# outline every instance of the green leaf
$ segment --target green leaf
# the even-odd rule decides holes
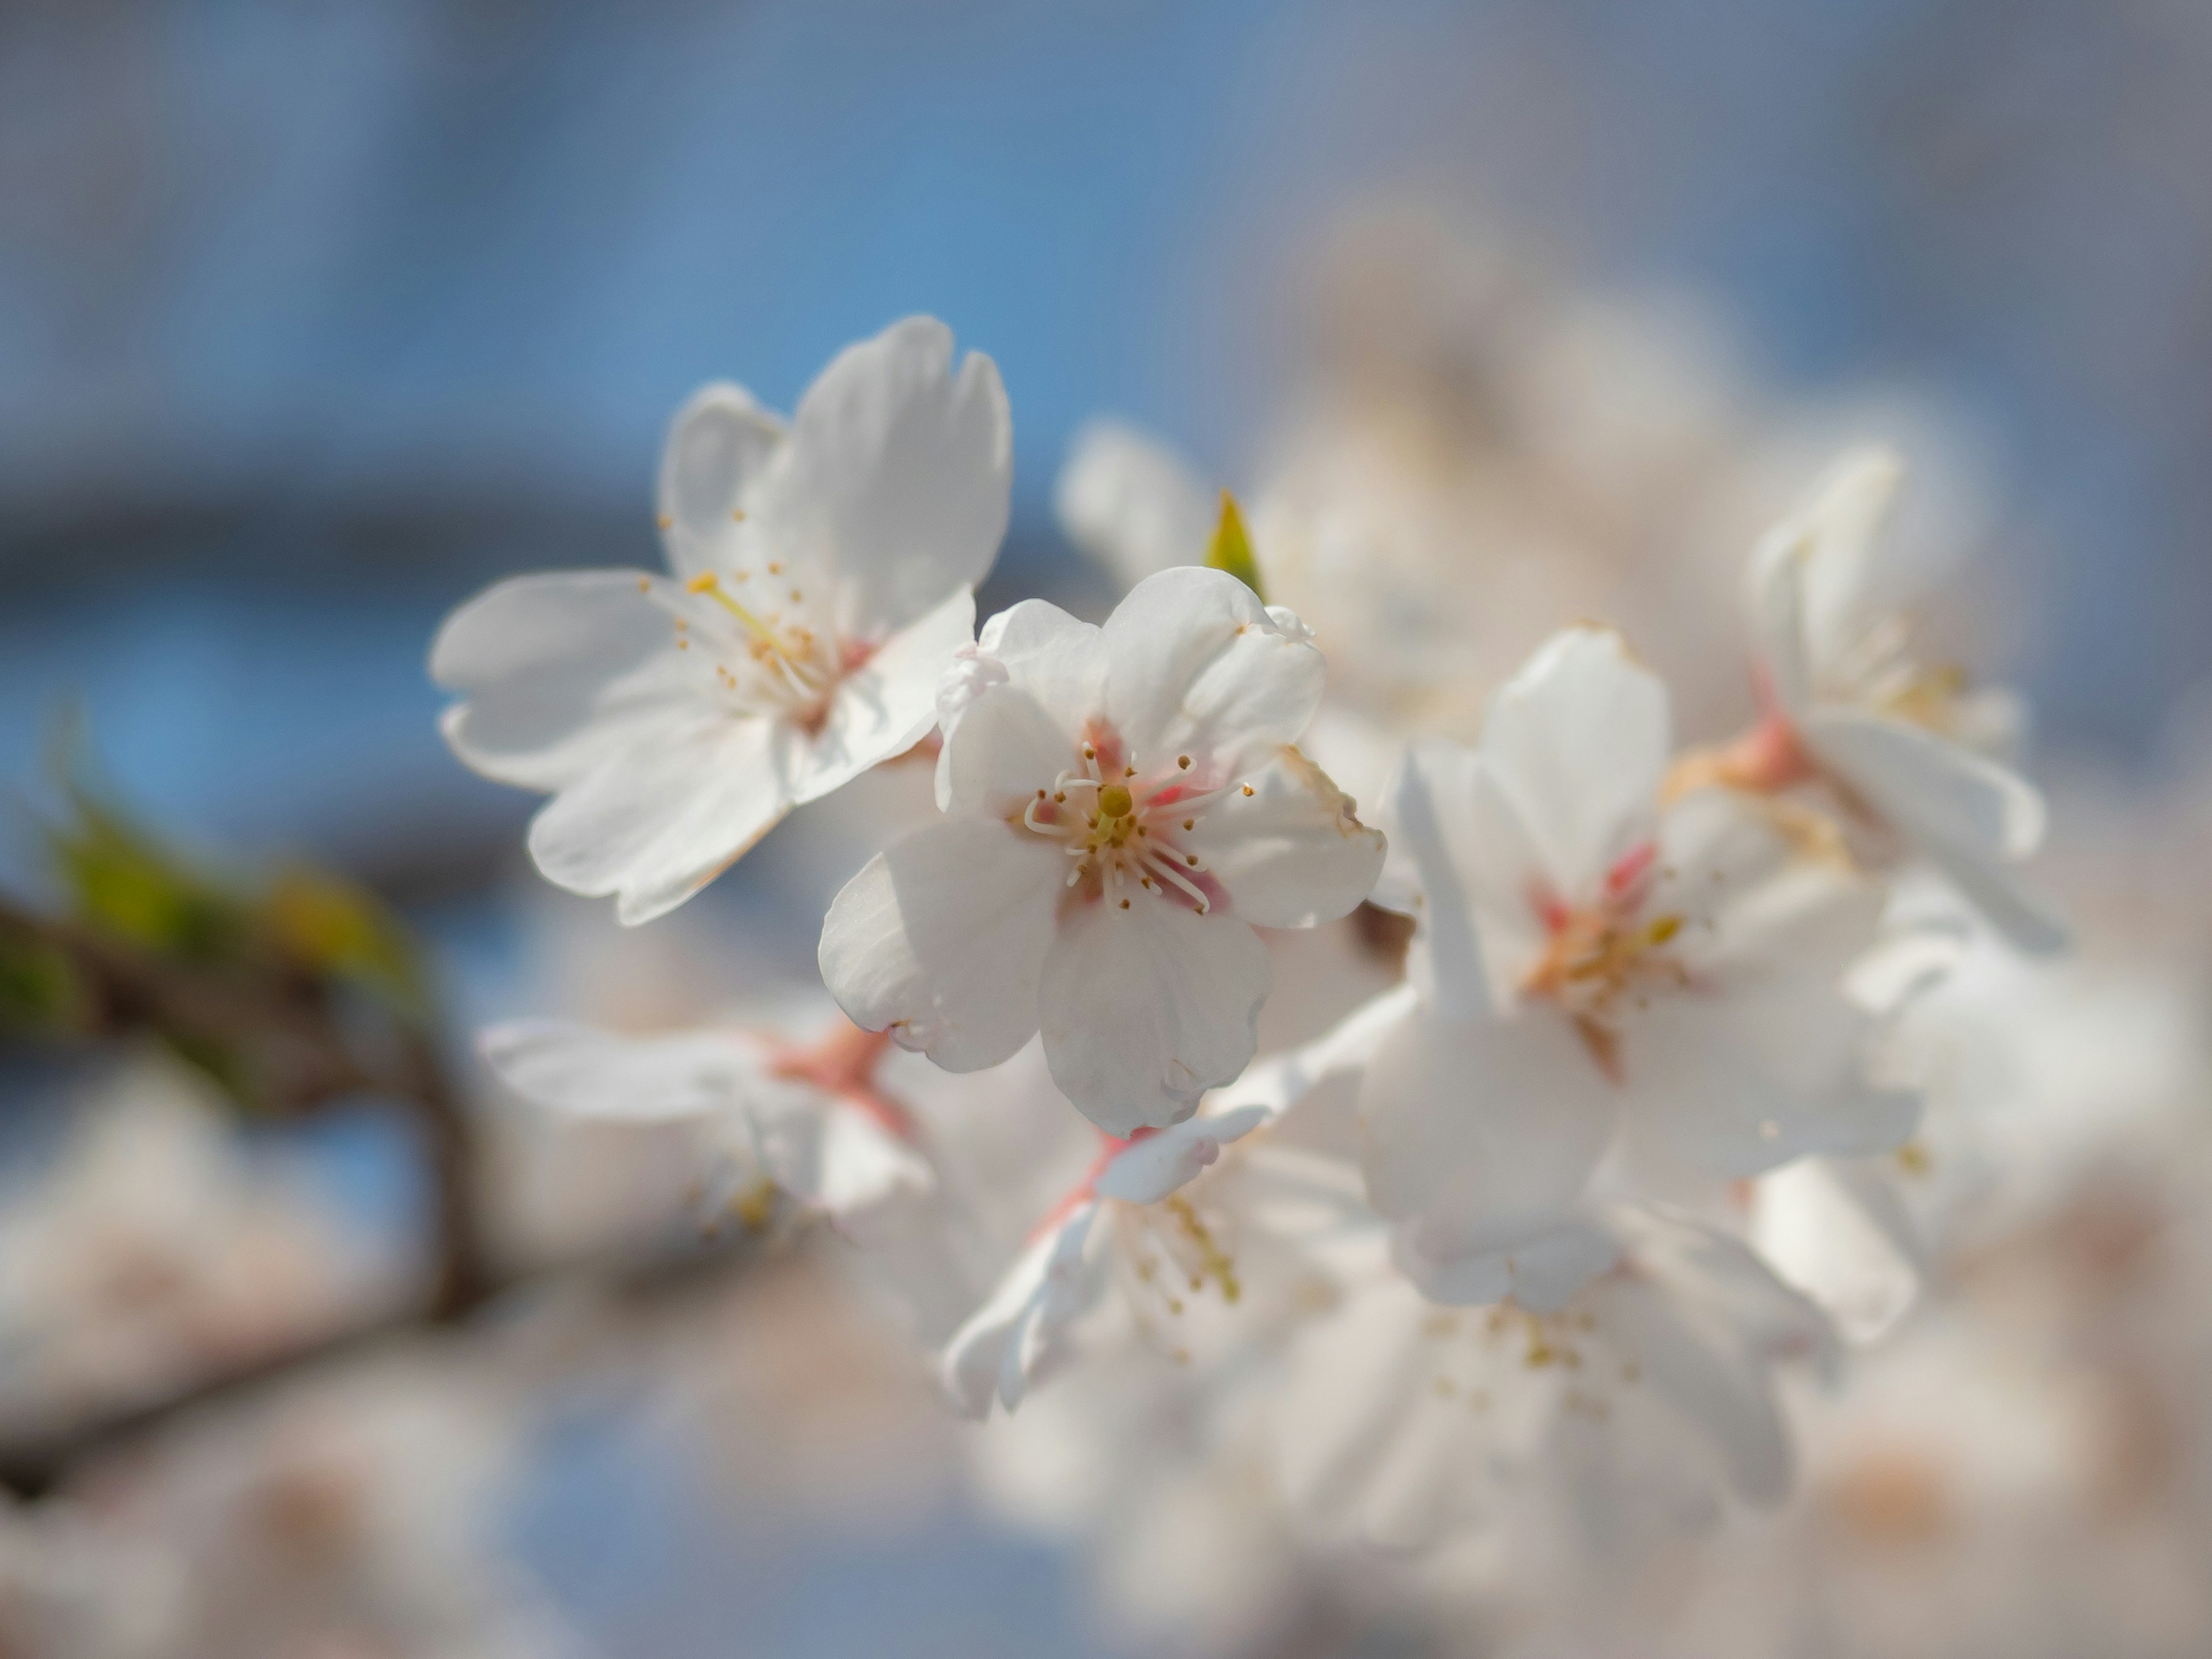
[[[406,927],[373,894],[337,875],[297,865],[278,873],[262,904],[264,921],[278,948],[314,973],[350,981],[411,1017],[427,1017],[430,1010],[429,986],[420,953]]]
[[[1221,514],[1210,544],[1206,563],[1209,568],[1223,570],[1243,581],[1264,602],[1266,597],[1260,573],[1242,514],[1232,495],[1224,489],[1221,493]]]
[[[79,972],[65,951],[33,935],[0,929],[0,1030],[44,1038],[74,1034],[83,1024],[89,996]]]
[[[47,833],[58,873],[73,913],[88,925],[171,957],[198,963],[233,959],[247,948],[253,926],[250,910],[237,895],[201,874],[72,780],[64,784],[71,818]]]

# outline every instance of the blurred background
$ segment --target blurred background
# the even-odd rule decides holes
[[[2212,649],[2212,11],[2191,0],[1482,1],[1477,4],[648,3],[616,7],[418,0],[319,7],[17,0],[0,9],[0,776],[33,798],[57,723],[77,716],[106,786],[162,834],[229,861],[299,856],[365,884],[432,939],[455,1033],[496,1013],[652,998],[669,1019],[751,974],[810,970],[819,896],[843,876],[836,848],[775,845],[648,950],[534,883],[520,850],[529,799],[474,779],[446,753],[422,662],[440,617],[486,581],[522,568],[657,562],[650,486],[665,419],[697,383],[726,376],[786,410],[835,349],[909,312],[933,312],[1003,368],[1018,442],[1013,526],[987,603],[1039,592],[1097,611],[1111,595],[1055,525],[1052,480],[1079,423],[1104,412],[1149,427],[1213,477],[1241,483],[1267,465],[1283,414],[1395,324],[1504,332],[1616,302],[1642,320],[1629,336],[1581,329],[1576,373],[1638,381],[1647,452],[1725,405],[1820,410],[1815,427],[1925,434],[1976,503],[1977,669],[2012,678],[2033,701],[2040,750],[2123,779],[2164,764]],[[954,1434],[859,1316],[816,1310],[787,1266],[707,1293],[766,1310],[702,1358],[728,1478],[706,1482],[620,1366],[580,1366],[498,1478],[501,1571],[527,1576],[543,1652],[574,1638],[619,1653],[1118,1652],[1066,1554],[981,1514],[946,1474]],[[425,1188],[410,1146],[342,1114],[257,1149],[351,1227],[324,1282],[375,1286]],[[0,874],[35,885],[36,840],[9,829]],[[9,1086],[27,1102],[78,1086],[19,1068]],[[484,1439],[444,1419],[404,1432]]]

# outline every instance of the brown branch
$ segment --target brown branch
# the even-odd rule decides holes
[[[43,1488],[82,1452],[198,1403],[404,1328],[460,1320],[518,1279],[500,1280],[488,1266],[479,1213],[479,1167],[476,1139],[465,1104],[442,1060],[434,1031],[396,1014],[374,1041],[344,1022],[335,983],[281,959],[204,963],[181,962],[79,922],[38,915],[0,896],[0,944],[52,953],[68,964],[76,999],[61,1035],[78,1040],[117,1040],[152,1034],[179,1048],[197,1044],[253,1056],[258,1103],[278,1116],[304,1117],[341,1097],[374,1095],[407,1114],[419,1129],[433,1191],[434,1269],[425,1301],[194,1383],[173,1397],[133,1406],[0,1452],[0,1483],[22,1494]]]
[[[549,1261],[503,1274],[484,1273],[477,1280],[466,1310],[443,1305],[440,1298],[372,1314],[358,1322],[209,1374],[158,1396],[94,1412],[71,1422],[0,1443],[0,1486],[19,1499],[31,1500],[53,1490],[72,1469],[100,1455],[112,1452],[202,1408],[212,1408],[316,1368],[367,1353],[392,1342],[434,1332],[459,1337],[503,1311],[496,1304],[525,1299],[532,1291],[555,1284],[598,1279],[609,1297],[625,1303],[651,1302],[715,1281],[757,1259],[763,1235],[742,1231],[685,1245],[648,1251]]]

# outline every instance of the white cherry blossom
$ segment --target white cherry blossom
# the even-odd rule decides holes
[[[553,795],[530,827],[529,850],[549,879],[584,895],[616,895],[620,920],[636,924],[671,910],[739,856],[793,807],[818,799],[927,734],[939,676],[974,627],[972,589],[989,568],[1007,523],[1012,461],[1007,401],[991,359],[972,353],[955,368],[952,336],[935,319],[915,317],[839,354],[809,390],[788,426],[732,384],[706,386],[675,417],[660,467],[660,520],[670,574],[604,570],[526,575],[499,583],[453,613],[433,645],[432,678],[462,696],[442,720],[449,744],[485,776]]]
[[[2018,945],[2041,951],[2062,946],[2065,928],[2026,888],[2014,867],[2041,844],[2047,817],[2041,793],[1988,751],[2009,748],[2021,721],[2015,702],[2003,691],[1968,692],[1956,670],[1923,668],[1906,655],[1908,621],[1899,607],[1905,585],[1885,532],[1903,471],[1902,459],[1884,448],[1848,453],[1820,480],[1800,507],[1762,538],[1749,563],[1748,597],[1763,721],[1719,761],[1722,778],[1771,789],[1816,776],[1833,784],[1851,813],[1886,828],[1932,863]]]
[[[1110,1135],[1166,1126],[1190,1115],[1205,1091],[1235,1079],[1255,1052],[1255,1018],[1270,985],[1267,953],[1253,927],[1302,927],[1346,914],[1367,895],[1382,863],[1383,837],[1358,822],[1353,803],[1293,746],[1320,696],[1324,665],[1294,615],[1264,608],[1244,584],[1217,570],[1178,568],[1141,582],[1099,628],[1033,599],[995,617],[947,682],[938,799],[948,816],[907,836],[870,862],[836,899],[824,922],[819,954],[823,979],[851,1018],[957,1072],[997,1064],[1042,1029],[1051,1074],[1066,1097]]]
[[[1398,1011],[1388,997],[1355,1012],[1315,1042],[1255,1064],[1234,1085],[1211,1096],[1199,1114],[1160,1131],[1143,1129],[1127,1139],[1103,1134],[1092,1164],[1048,1209],[993,1293],[947,1344],[939,1370],[949,1395],[969,1416],[987,1416],[994,1399],[1010,1412],[1068,1355],[1073,1328],[1117,1286],[1138,1333],[1177,1330],[1167,1350],[1188,1362],[1188,1328],[1238,1307],[1250,1276],[1238,1250],[1257,1235],[1279,1246],[1307,1233],[1316,1222],[1363,1211],[1352,1181],[1332,1181],[1326,1160],[1304,1152],[1261,1149],[1211,1177],[1227,1148],[1281,1120],[1321,1086],[1363,1066]]]
[[[1556,1233],[1621,1131],[1627,1152],[1652,1167],[1746,1177],[1808,1152],[1864,1152],[1896,1145],[1911,1130],[1917,1103],[1869,1086],[1860,1066],[1870,1018],[1844,994],[1845,969],[1875,939],[1882,893],[1758,800],[1711,788],[1659,810],[1670,723],[1665,690],[1610,631],[1583,628],[1560,634],[1491,703],[1477,750],[1433,740],[1409,750],[1394,801],[1395,896],[1419,921],[1412,969],[1422,1000],[1383,1042],[1361,1087],[1366,1178],[1376,1209],[1410,1224],[1413,1255],[1463,1285],[1509,1286],[1512,1253],[1545,1240],[1550,1265],[1595,1260]]]
[[[1655,1512],[1669,1522],[1710,1519],[1725,1492],[1757,1504],[1778,1502],[1790,1486],[1795,1456],[1778,1395],[1779,1368],[1792,1362],[1832,1370],[1838,1350],[1818,1308],[1776,1279],[1741,1242],[1700,1222],[1632,1206],[1592,1216],[1585,1224],[1607,1259],[1571,1296],[1538,1305],[1515,1300],[1473,1314],[1439,1309],[1380,1265],[1372,1239],[1337,1252],[1349,1282],[1338,1306],[1299,1337],[1273,1408],[1277,1468],[1287,1498],[1321,1529],[1401,1549],[1424,1548],[1457,1530],[1506,1522],[1521,1528],[1546,1511],[1561,1511],[1586,1551]]]
[[[634,1038],[559,1021],[524,1019],[489,1029],[478,1039],[484,1059],[509,1086],[538,1106],[575,1117],[626,1123],[699,1122],[711,1136],[717,1163],[707,1193],[710,1213],[733,1211],[750,1225],[766,1224],[777,1191],[864,1237],[876,1212],[897,1198],[930,1192],[935,1182],[908,1109],[872,1081],[873,1062],[883,1045],[843,1023],[814,1042],[801,1044],[736,1029],[704,1029]]]

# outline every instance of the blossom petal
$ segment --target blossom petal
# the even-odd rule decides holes
[[[890,1133],[869,1114],[838,1099],[813,1091],[787,1091],[785,1094],[757,1106],[757,1146],[762,1168],[780,1189],[849,1225],[864,1224],[868,1212],[898,1195],[928,1193],[936,1184],[930,1165],[912,1146]]]
[[[636,1122],[672,1121],[706,1116],[737,1107],[744,1086],[765,1075],[762,1055],[756,1044],[732,1032],[691,1031],[635,1039],[562,1021],[527,1019],[490,1027],[478,1036],[478,1051],[503,1082],[532,1103],[574,1116]]]
[[[1769,1175],[1758,1186],[1753,1237],[1757,1249],[1779,1276],[1813,1298],[1853,1343],[1870,1343],[1886,1334],[1917,1299],[1927,1265],[1923,1241],[1893,1187],[1865,1160],[1806,1158]]]
[[[1808,675],[1816,691],[1831,680],[1865,633],[1907,596],[1896,591],[1884,558],[1888,544],[1887,532],[1905,473],[1905,462],[1896,452],[1883,446],[1867,446],[1845,453],[1822,475],[1780,532],[1798,548],[1800,605]]]
[[[1760,540],[1749,560],[1746,580],[1746,603],[1753,659],[1753,677],[1767,703],[1792,718],[1809,706],[1813,697],[1812,670],[1807,656],[1802,611],[1802,566],[1805,547],[1794,526],[1785,523]]]
[[[1395,897],[1415,916],[1419,928],[1409,971],[1438,1013],[1449,1019],[1473,1016],[1490,1010],[1482,934],[1492,932],[1487,909],[1480,925],[1476,916],[1487,893],[1510,882],[1490,875],[1492,869],[1538,868],[1510,811],[1485,812],[1476,805],[1478,794],[1488,804],[1502,802],[1472,750],[1443,739],[1427,738],[1409,744],[1394,779],[1385,815],[1390,845],[1385,868],[1397,870]],[[1509,957],[1532,958],[1543,945],[1533,913],[1525,902],[1498,919],[1498,937],[1489,941]],[[1504,836],[1480,834],[1493,817],[1499,819]]]
[[[1400,1227],[1393,1235],[1392,1260],[1428,1299],[1450,1306],[1486,1306],[1509,1297],[1537,1312],[1559,1312],[1589,1281],[1613,1266],[1620,1255],[1618,1243],[1606,1232],[1581,1221],[1569,1220],[1539,1231],[1509,1249],[1480,1249],[1457,1255],[1431,1255],[1432,1231],[1418,1222]]]
[[[441,730],[457,755],[471,769],[499,781],[544,791],[560,787],[697,696],[678,670],[670,619],[640,592],[640,585],[674,589],[663,579],[621,569],[527,575],[501,581],[461,606],[445,621],[432,647],[428,672],[439,685],[465,695],[442,717]]]
[[[1200,765],[1193,780],[1198,788],[1217,787],[1247,775],[1299,737],[1320,701],[1326,670],[1319,650],[1285,629],[1243,582],[1222,571],[1188,567],[1165,570],[1140,582],[1112,613],[1100,632],[1106,669],[1106,715],[1141,773],[1164,772],[1185,753]]]
[[[1098,1205],[1084,1203],[1030,1245],[987,1301],[952,1336],[940,1360],[939,1378],[956,1405],[972,1419],[988,1416],[994,1398],[1009,1412],[1018,1407],[1030,1386],[1059,1355],[1066,1326],[1095,1303],[1103,1279],[1085,1258]]]
[[[1248,925],[1232,915],[1199,914],[1157,894],[1133,890],[1127,909],[1111,896],[1083,906],[1065,920],[1044,962],[1036,1001],[1048,1065],[1059,1087],[1093,1122],[1110,1134],[1127,1137],[1142,1127],[1163,1127],[1189,1115],[1206,1090],[1235,1080],[1255,1052],[1257,1013],[1269,988],[1271,971],[1267,949]]]
[[[1217,1160],[1221,1147],[1243,1138],[1268,1121],[1272,1114],[1265,1105],[1251,1104],[1201,1115],[1139,1139],[1115,1157],[1092,1183],[1097,1196],[1142,1205],[1159,1202],[1191,1181]]]
[[[1771,1504],[1787,1494],[1795,1457],[1775,1390],[1772,1367],[1782,1359],[1802,1358],[1826,1371],[1835,1361],[1834,1334],[1816,1306],[1780,1281],[1741,1242],[1703,1224],[1634,1210],[1613,1217],[1638,1272],[1604,1276],[1585,1293],[1601,1332],[1613,1348],[1638,1364],[1648,1385],[1709,1439],[1738,1493],[1753,1503]]]
[[[969,704],[940,754],[940,805],[948,811],[1007,819],[1017,817],[1068,767],[1074,752],[1072,743],[1037,701],[1024,690],[1007,684],[986,690]]]
[[[872,766],[911,750],[935,724],[937,687],[954,653],[973,636],[973,595],[961,586],[937,606],[892,636],[884,647],[838,682],[822,730],[799,751],[793,781],[794,800],[801,804],[822,798]]]
[[[1840,994],[1808,994],[1802,985],[1784,983],[1758,992],[1738,988],[1717,1001],[1686,996],[1657,999],[1629,1025],[1621,1042],[1621,1059],[1634,1133],[1660,1139],[1668,1152],[1715,1174],[1732,1178],[1756,1175],[1808,1153],[1863,1155],[1895,1147],[1911,1136],[1921,1114],[1918,1097],[1875,1089],[1861,1079],[1860,1068],[1868,1023]]]
[[[1403,982],[1376,996],[1351,1012],[1323,1035],[1302,1047],[1255,1061],[1236,1081],[1209,1097],[1206,1105],[1208,1115],[1255,1106],[1264,1109],[1271,1121],[1285,1116],[1326,1082],[1364,1070],[1390,1032],[1418,1009],[1417,987]]]
[[[1045,600],[1029,599],[994,616],[984,625],[976,649],[1004,667],[1009,682],[1036,700],[1073,744],[1087,722],[1101,712],[1106,698],[1106,658],[1098,626],[1080,621]]]
[[[1176,454],[1147,434],[1116,421],[1093,420],[1078,431],[1054,486],[1053,507],[1071,541],[1127,587],[1165,568],[1204,563],[1218,511],[1212,493]]]
[[[617,895],[617,918],[626,926],[641,924],[674,908],[745,852],[787,811],[794,735],[780,720],[736,715],[701,701],[694,708],[636,730],[627,745],[603,757],[589,773],[564,787],[532,820],[528,848],[540,872],[557,884],[586,896]]]
[[[967,1073],[1010,1058],[1037,1030],[1037,988],[1053,934],[1066,860],[1054,848],[988,818],[957,817],[918,828],[878,855],[838,894],[825,919],[817,956],[825,984],[849,1017],[866,1030],[890,1030],[901,1046],[925,1052],[945,1070]]]
[[[738,519],[787,439],[783,422],[762,408],[745,388],[724,381],[702,386],[672,418],[663,448],[658,484],[658,505],[672,570],[686,576],[735,562],[720,555],[734,537]]]
[[[1616,861],[1650,838],[1670,744],[1670,716],[1666,690],[1656,676],[1633,661],[1620,635],[1609,630],[1577,627],[1555,635],[1522,672],[1498,690],[1486,714],[1480,746],[1480,758],[1516,806],[1558,898],[1578,906],[1593,901]]]
[[[880,640],[934,608],[955,588],[978,585],[990,568],[1007,526],[1012,464],[1011,421],[1003,385],[990,357],[970,352],[955,374],[953,335],[935,319],[915,316],[841,352],[805,394],[794,420],[787,462],[775,480],[773,517],[799,539],[805,556],[825,550],[840,578],[838,627],[845,638]]]
[[[1803,720],[1801,733],[1807,745],[1844,786],[1905,836],[2017,944],[2030,951],[2050,951],[2065,944],[2065,927],[2001,866],[2025,859],[2041,843],[2047,817],[2040,792],[2008,768],[1919,727],[1880,715],[1844,708],[1822,708]]]
[[[1382,831],[1361,824],[1352,801],[1296,748],[1286,748],[1248,781],[1251,793],[1233,788],[1203,817],[1184,842],[1228,891],[1236,914],[1255,926],[1306,927],[1346,915],[1367,896],[1382,869],[1386,845]]]
[[[1986,859],[2014,861],[2032,854],[2043,838],[2047,816],[2040,793],[2011,770],[1917,726],[1855,709],[1822,708],[1801,723],[1801,738],[1850,790],[1917,844],[1945,847]]]
[[[1457,1022],[1419,1016],[1397,1027],[1381,1046],[1363,1082],[1358,1109],[1364,1130],[1362,1162],[1375,1209],[1395,1219],[1419,1218],[1433,1230],[1422,1240],[1425,1252],[1435,1259],[1514,1246],[1549,1229],[1576,1203],[1613,1134],[1619,1110],[1617,1094],[1565,1019],[1541,1009],[1517,1019],[1480,1014]]]

